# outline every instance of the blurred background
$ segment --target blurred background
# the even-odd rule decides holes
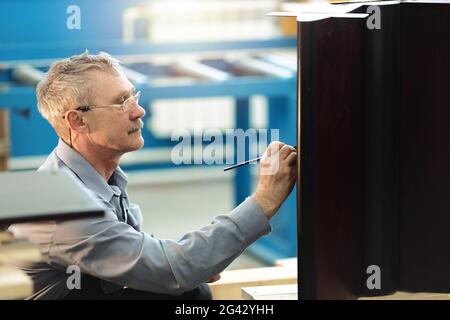
[[[38,168],[57,144],[57,138],[51,127],[38,113],[34,88],[53,61],[89,50],[90,54],[105,51],[123,61],[127,76],[142,93],[140,104],[146,108],[143,133],[145,144],[144,148],[124,156],[121,166],[129,176],[129,192],[131,200],[141,206],[144,216],[144,231],[161,238],[178,239],[185,233],[209,224],[215,216],[228,212],[252,193],[256,182],[257,166],[251,165],[227,172],[223,172],[224,164],[207,165],[202,157],[204,149],[210,142],[203,142],[192,147],[192,164],[175,165],[171,160],[172,149],[179,142],[170,140],[175,130],[186,129],[202,141],[202,131],[194,130],[197,125],[204,129],[215,129],[226,139],[227,129],[279,129],[279,139],[296,146],[297,102],[296,18],[282,18],[266,16],[268,12],[288,10],[299,2],[289,3],[273,0],[185,0],[181,1],[103,0],[88,1],[44,0],[1,0],[0,5],[0,170],[31,170]],[[256,242],[228,268],[243,268],[273,264],[276,259],[294,257],[297,253],[295,190],[272,221],[272,233]],[[271,139],[270,133],[268,139],[244,145],[249,154],[260,154]],[[235,144],[223,150],[223,155],[237,152]]]

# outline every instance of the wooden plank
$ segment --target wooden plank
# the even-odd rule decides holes
[[[298,101],[298,143],[300,150],[297,181],[300,183],[297,189],[299,245],[299,267],[300,295],[308,299],[354,299],[359,292],[362,257],[361,231],[362,191],[362,174],[362,59],[364,20],[348,18],[330,18],[317,21],[299,22],[299,63],[300,67]]]
[[[450,98],[450,42],[448,41],[450,8],[450,4],[402,3],[401,18],[402,35],[400,44],[402,53],[401,66],[401,120],[400,179],[400,226],[399,233],[400,251],[398,256],[400,277],[399,289],[405,291],[418,291],[450,293],[450,257],[449,253],[450,245],[450,199],[449,195],[450,185],[450,147],[448,140],[450,129],[448,121],[450,114],[449,102]]]
[[[22,299],[27,297],[31,295],[33,291],[33,284],[30,278],[21,270],[8,266],[0,266],[0,299]]]
[[[5,244],[0,244],[0,264],[4,263],[5,264],[13,262],[25,261],[32,262],[40,261],[42,257],[40,250],[38,245],[25,240],[15,240]]]
[[[272,285],[268,286],[246,287],[242,288],[242,298],[245,300],[298,300],[298,284],[288,284],[286,285]]]
[[[371,297],[360,297],[359,300],[450,300],[450,294],[428,293],[420,292],[422,293],[395,292],[397,293],[395,293],[390,295]]]
[[[286,267],[293,268],[297,269],[298,264],[298,260],[297,257],[292,257],[294,258],[279,259],[275,261],[275,266],[281,266]]]
[[[14,240],[14,237],[12,233],[7,231],[0,231],[0,245],[2,245],[4,243],[10,242]]]
[[[275,285],[251,287],[242,287],[242,298],[246,300],[298,300],[298,295],[297,291],[298,287],[295,283],[288,285]],[[395,292],[395,293],[383,296],[367,297],[361,297],[357,300],[450,300],[450,294],[431,293],[423,292]]]
[[[297,270],[293,268],[283,267],[266,267],[262,268],[255,268],[236,270],[226,271],[221,274],[221,278],[219,281],[209,284],[214,300],[238,300],[242,298],[241,289],[243,287],[249,287],[270,285],[293,284],[297,283]]]

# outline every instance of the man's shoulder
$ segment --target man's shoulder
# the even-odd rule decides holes
[[[56,149],[49,154],[49,155],[44,162],[37,170],[38,171],[55,170],[65,166],[65,165],[59,158],[56,153]]]

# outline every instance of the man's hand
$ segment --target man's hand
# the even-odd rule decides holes
[[[207,279],[207,283],[212,283],[217,281],[220,280],[221,277],[220,274],[217,274],[215,275],[208,280]]]
[[[268,219],[272,218],[276,212],[292,190],[296,180],[297,172],[297,152],[295,148],[275,140],[270,144],[264,153],[261,159],[259,181],[255,192],[253,196],[256,201],[261,207]]]

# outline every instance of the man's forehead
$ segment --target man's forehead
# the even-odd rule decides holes
[[[126,77],[122,72],[115,74],[95,70],[91,73],[92,85],[91,87],[92,91],[92,96],[95,100],[102,99],[102,100],[106,99],[110,100],[121,94],[134,91],[134,86]]]

